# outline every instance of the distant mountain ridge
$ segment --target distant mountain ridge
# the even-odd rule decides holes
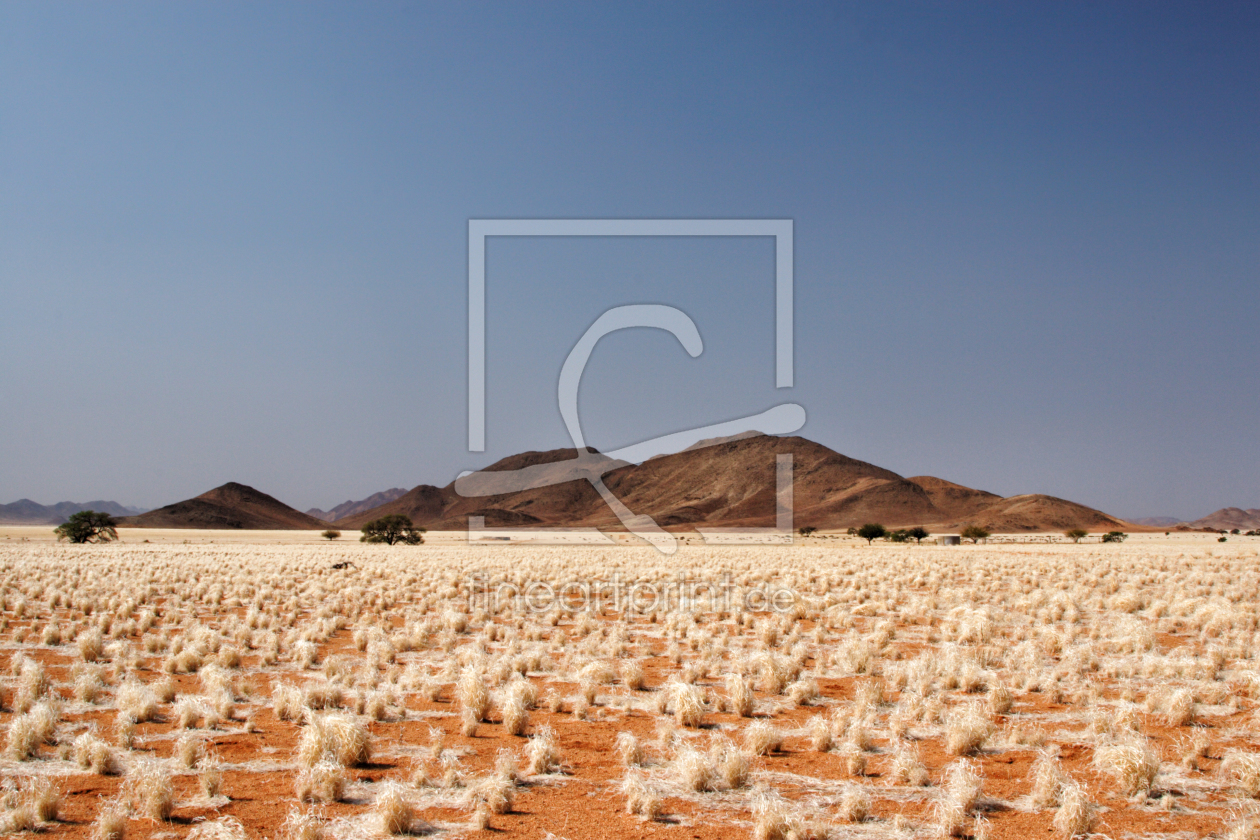
[[[325,529],[326,522],[298,511],[251,487],[234,482],[230,482],[194,498],[175,503],[137,516],[127,517],[119,520],[120,527],[281,530]]]
[[[576,449],[521,453],[503,459],[460,483],[461,491],[472,487],[495,495],[461,496],[454,482],[444,487],[421,484],[391,502],[336,520],[337,527],[352,529],[386,514],[405,514],[418,525],[435,530],[465,530],[469,516],[483,516],[487,527],[543,526],[622,527],[616,517],[582,475],[583,470],[602,472],[604,485],[634,513],[650,515],[661,526],[674,529],[701,527],[763,527],[775,525],[775,455],[791,453],[793,460],[794,525],[831,529],[878,522],[890,527],[921,525],[950,531],[974,523],[996,531],[1051,531],[1078,528],[1110,530],[1131,527],[1130,523],[1076,503],[1040,494],[1003,497],[929,476],[906,478],[877,466],[848,457],[801,437],[778,437],[755,433],[733,436],[709,446],[694,446],[680,452],[653,457],[638,465],[610,461],[593,452],[576,465]],[[519,476],[496,476],[512,470],[528,470],[523,485]]]
[[[85,510],[91,510],[107,513],[116,517],[139,515],[146,511],[142,508],[128,507],[112,501],[93,501],[84,503],[62,502],[52,505],[43,505],[24,498],[12,503],[0,506],[0,525],[59,525],[67,521],[72,514]]]
[[[794,525],[836,530],[875,521],[889,527],[924,525],[935,532],[954,531],[972,523],[996,532],[1129,529],[1136,526],[1095,509],[1040,493],[1003,497],[931,476],[902,477],[895,472],[846,456],[805,438],[750,433],[720,439],[634,464],[613,460],[592,450],[579,457],[574,449],[518,453],[442,487],[422,484],[404,492],[399,487],[326,511],[302,513],[251,487],[231,482],[194,498],[119,520],[122,527],[299,530],[327,529],[329,521],[314,514],[339,515],[333,526],[353,530],[386,514],[405,514],[417,525],[433,530],[466,530],[470,517],[482,517],[487,527],[545,526],[620,529],[624,527],[586,477],[602,477],[603,486],[635,514],[649,516],[663,527],[674,529],[775,526],[776,461],[779,455],[792,455]]]
[[[1181,524],[1184,520],[1175,517],[1161,516],[1143,517],[1130,520],[1136,524],[1153,527],[1169,527]]]
[[[393,488],[388,490],[375,493],[365,499],[357,501],[347,501],[327,511],[316,508],[306,511],[307,515],[329,522],[344,518],[365,511],[370,510],[395,500],[408,492],[403,488]]]
[[[1260,529],[1260,509],[1243,509],[1235,507],[1227,507],[1187,524],[1194,528],[1210,528],[1218,530],[1231,530],[1235,528],[1242,530],[1249,530]]]

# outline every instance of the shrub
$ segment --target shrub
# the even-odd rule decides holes
[[[863,524],[857,531],[856,535],[868,541],[868,545],[872,543],[874,539],[884,537],[888,532],[882,524],[874,523]]]
[[[1102,536],[1101,541],[1104,543],[1121,543],[1129,536],[1125,533],[1120,531],[1110,531]]]
[[[393,545],[397,543],[416,545],[424,542],[423,535],[425,529],[416,527],[409,517],[399,514],[391,514],[367,523],[362,527],[361,542]]]
[[[58,540],[66,540],[75,544],[83,544],[95,542],[102,543],[117,539],[116,520],[107,513],[85,510],[71,515],[67,521],[55,529]]]
[[[960,535],[963,539],[969,539],[975,544],[982,540],[987,540],[991,535],[990,531],[983,527],[978,525],[969,525],[961,530]]]

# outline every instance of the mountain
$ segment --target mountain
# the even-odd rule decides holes
[[[1227,507],[1187,524],[1193,528],[1210,528],[1218,530],[1231,530],[1235,528],[1242,530],[1249,530],[1260,529],[1260,509],[1243,509],[1235,507]]]
[[[470,516],[484,516],[487,528],[534,525],[621,528],[617,518],[583,475],[603,473],[604,485],[635,514],[648,515],[665,528],[774,526],[775,522],[775,455],[792,454],[794,523],[832,530],[878,521],[890,527],[923,525],[942,530],[978,523],[994,531],[1037,531],[1079,528],[1104,530],[1132,527],[1119,519],[1072,502],[1045,495],[1001,496],[925,475],[907,479],[891,471],[843,455],[803,438],[753,434],[735,436],[635,464],[613,461],[593,451],[578,461],[575,449],[520,453],[444,487],[421,485],[385,505],[338,519],[335,525],[351,530],[385,514],[404,514],[419,526],[437,530],[463,530]]]
[[[298,511],[253,488],[232,481],[194,498],[163,507],[143,514],[118,520],[120,527],[146,528],[255,529],[276,530],[321,529],[326,527],[326,522]]]
[[[407,491],[401,488],[394,488],[384,491],[378,492],[360,501],[347,501],[327,511],[316,508],[306,511],[306,514],[318,519],[330,522],[381,506],[404,495]]]
[[[42,505],[27,499],[21,499],[13,503],[0,506],[0,524],[9,525],[58,525],[67,521],[72,514],[85,510],[91,510],[107,513],[116,517],[122,517],[140,514],[144,509],[128,507],[112,501],[95,501],[83,503],[63,502],[48,506]]]
[[[1165,528],[1177,525],[1185,521],[1179,518],[1163,516],[1157,516],[1155,517],[1147,517],[1132,519],[1131,522],[1140,525],[1158,528]]]

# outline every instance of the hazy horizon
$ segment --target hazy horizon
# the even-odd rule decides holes
[[[585,437],[603,451],[796,401],[809,415],[799,435],[906,476],[928,474],[999,494],[1048,493],[1125,517],[1199,517],[1223,507],[1260,508],[1260,392],[1253,373],[1260,346],[1260,8],[1252,4],[801,4],[636,4],[632,7],[285,3],[0,4],[0,282],[10,315],[0,336],[0,503],[108,500],[153,509],[238,480],[301,510],[330,507],[393,487],[439,484],[516,452],[572,446],[556,405],[559,368],[581,334],[609,306],[666,303],[692,317],[705,343],[695,359],[661,331],[638,330],[605,337],[587,366],[579,396]],[[486,452],[469,453],[467,434],[468,221],[495,219],[792,219],[795,292],[794,387],[775,388],[774,242],[765,238],[493,238],[486,250]]]

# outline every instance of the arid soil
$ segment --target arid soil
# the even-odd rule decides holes
[[[1252,816],[1260,790],[1260,560],[1255,539],[1225,543],[1174,537],[1110,545],[879,546],[815,539],[784,547],[684,547],[673,558],[635,547],[472,547],[449,541],[404,549],[348,544],[135,544],[75,547],[0,539],[0,726],[3,732],[1,831],[55,837],[108,837],[112,812],[125,837],[362,837],[406,833],[478,838],[987,837],[1255,837]],[[60,806],[39,818],[37,789]]]

